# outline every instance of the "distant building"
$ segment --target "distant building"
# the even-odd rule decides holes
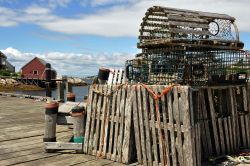
[[[2,69],[7,70],[11,72],[15,72],[15,67],[8,62],[7,60],[7,56],[0,51],[0,69]]]
[[[21,68],[21,74],[22,78],[36,79],[40,79],[44,80],[46,78],[45,67],[46,69],[46,64],[47,62],[40,58],[36,57],[30,61]],[[56,77],[56,72],[52,67],[52,74],[51,72],[52,79],[55,79]]]

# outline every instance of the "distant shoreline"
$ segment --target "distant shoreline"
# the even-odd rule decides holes
[[[0,83],[0,91],[4,92],[19,91],[33,91],[38,90],[36,91],[40,90],[44,90],[45,89],[34,85],[24,85],[26,84],[17,85],[17,86],[9,84],[10,85],[1,85]]]

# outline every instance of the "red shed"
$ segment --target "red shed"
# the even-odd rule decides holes
[[[45,71],[46,65],[47,62],[40,58],[36,57],[22,67],[21,70],[21,72],[22,78],[35,79],[40,79],[44,80],[46,77]],[[55,79],[56,77],[56,72],[52,67],[52,79]]]

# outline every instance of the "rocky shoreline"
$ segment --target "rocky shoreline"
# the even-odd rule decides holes
[[[87,85],[86,81],[80,78],[70,77],[69,78],[68,76],[67,81],[73,85],[74,86],[86,86]]]
[[[14,79],[10,78],[1,78],[0,76],[0,91],[26,91],[33,90],[31,91],[38,90],[44,90],[44,88],[38,87],[40,86],[30,85],[24,84],[19,82]],[[89,85],[83,79],[70,77],[68,78],[68,82],[72,84],[74,86],[84,86]]]
[[[9,78],[0,78],[0,91],[18,91],[18,90],[22,91],[26,90],[24,91],[33,90],[43,90],[43,88],[33,85],[29,85],[23,84],[19,82],[18,83],[15,79]]]

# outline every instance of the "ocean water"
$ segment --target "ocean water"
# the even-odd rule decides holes
[[[84,96],[87,96],[88,94],[88,92],[89,86],[73,86],[72,88],[73,92],[76,96],[76,101],[78,102],[83,101]],[[46,91],[44,90],[37,90],[39,91],[35,90],[37,91],[15,91],[12,93],[20,94],[24,94],[38,96],[46,96]],[[52,97],[56,99],[57,99],[57,89],[53,89],[52,92]],[[66,98],[66,93],[64,93],[65,95],[65,100]]]

